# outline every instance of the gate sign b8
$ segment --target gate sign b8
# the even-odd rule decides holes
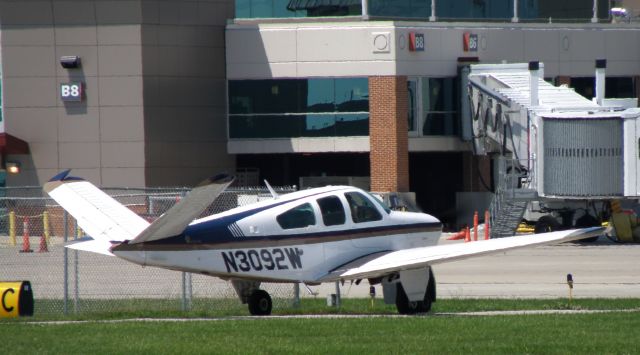
[[[410,34],[409,32],[409,50],[412,51],[424,51],[425,49],[425,43],[424,34],[420,33],[411,32]]]
[[[60,93],[62,101],[78,101],[76,102],[82,101],[83,93],[83,86],[81,82],[71,82],[69,83],[64,83],[60,84]]]

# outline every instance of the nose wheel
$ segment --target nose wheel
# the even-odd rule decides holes
[[[262,290],[255,290],[250,296],[248,300],[248,306],[250,314],[259,316],[266,315],[270,315],[272,310],[272,299],[266,291]]]

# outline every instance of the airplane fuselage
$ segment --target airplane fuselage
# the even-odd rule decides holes
[[[216,276],[225,279],[244,279],[260,281],[307,282],[330,281],[325,278],[333,270],[346,263],[367,255],[410,248],[436,245],[443,225],[436,218],[422,213],[391,211],[370,195],[356,188],[340,186],[334,186],[302,191],[286,195],[282,198],[263,202],[246,207],[240,207],[192,222],[181,234],[171,238],[131,245],[123,243],[111,249],[116,256],[141,265],[147,265]]]

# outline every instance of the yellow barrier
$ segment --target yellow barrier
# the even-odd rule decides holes
[[[9,318],[21,316],[32,316],[34,308],[33,295],[32,289],[29,281],[17,281],[13,282],[0,282],[0,318]]]
[[[43,214],[43,232],[46,242],[48,243],[50,239],[50,235],[49,218],[49,213],[46,211],[44,211]]]
[[[12,246],[16,246],[16,233],[15,216],[15,212],[11,211],[9,215],[9,232],[11,244]]]

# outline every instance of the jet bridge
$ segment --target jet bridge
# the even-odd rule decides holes
[[[640,172],[640,109],[636,108],[638,99],[604,99],[604,69],[606,61],[596,61],[596,98],[589,100],[566,86],[554,86],[544,80],[544,65],[540,63],[517,64],[471,65],[468,77],[468,95],[471,114],[473,148],[476,155],[490,155],[494,160],[495,195],[491,206],[492,237],[511,235],[525,214],[527,220],[537,220],[536,231],[552,230],[577,226],[582,227],[599,223],[608,201],[612,199],[634,199],[640,197],[640,185],[638,179]]]

